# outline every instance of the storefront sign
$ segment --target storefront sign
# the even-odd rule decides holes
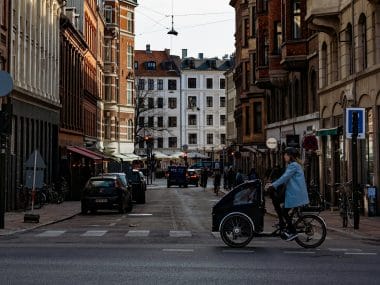
[[[266,146],[270,149],[276,149],[277,147],[277,145],[278,143],[276,138],[268,138],[266,142]]]
[[[286,138],[286,146],[289,147],[300,148],[300,139],[299,135],[287,135]]]

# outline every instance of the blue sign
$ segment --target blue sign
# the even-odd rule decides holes
[[[346,111],[346,138],[352,138],[353,122],[353,113],[357,111],[358,117],[358,139],[365,139],[365,109],[363,108],[347,108]]]
[[[0,71],[0,97],[8,95],[13,89],[13,81],[9,73],[8,73],[4,71]]]

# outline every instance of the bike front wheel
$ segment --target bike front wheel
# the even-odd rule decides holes
[[[252,223],[248,217],[242,214],[238,213],[233,213],[223,219],[220,229],[221,238],[225,244],[231,247],[237,248],[246,246],[252,240],[254,231],[254,227]]]
[[[307,214],[302,216],[296,221],[295,225],[298,235],[296,239],[295,239],[297,243],[301,246],[305,248],[315,248],[321,245],[324,241],[326,237],[327,233],[326,225],[323,219],[319,216],[310,214]]]

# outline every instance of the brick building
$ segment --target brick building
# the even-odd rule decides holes
[[[9,17],[8,13],[9,9],[9,0],[0,0],[0,70],[8,70],[8,45],[9,25]]]

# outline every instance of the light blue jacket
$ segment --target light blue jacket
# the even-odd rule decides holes
[[[272,183],[273,187],[277,189],[278,186],[285,184],[285,208],[292,208],[308,204],[309,202],[308,194],[305,179],[303,170],[300,164],[296,162],[292,162],[288,164],[288,165],[283,175],[278,179]]]

